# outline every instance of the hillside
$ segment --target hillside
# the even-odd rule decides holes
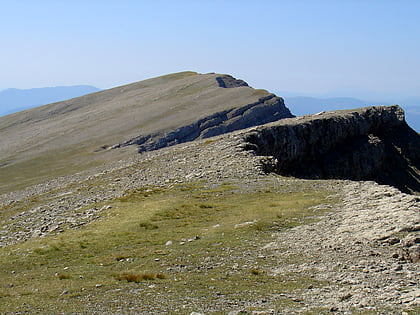
[[[66,101],[48,105],[0,118],[1,187],[0,202],[0,313],[83,314],[327,314],[332,312],[342,314],[416,314],[420,312],[420,291],[417,278],[420,274],[419,195],[419,136],[406,124],[403,110],[397,106],[379,106],[293,117],[280,98],[264,90],[256,90],[228,75],[184,72],[152,79]]]
[[[132,149],[120,150],[103,150],[109,147],[143,135],[160,134],[193,124],[201,119],[208,117],[205,124],[213,130],[219,125],[222,129],[228,120],[232,130],[292,116],[284,105],[282,100],[263,90],[256,90],[250,87],[244,82],[225,76],[228,87],[222,87],[217,79],[224,76],[216,74],[199,74],[192,72],[184,72],[151,79],[24,111],[0,118],[0,193],[62,175],[69,174],[89,168],[107,161],[112,161],[129,155]],[[261,106],[263,113],[270,114],[261,116],[262,121],[248,121],[242,126],[241,117],[250,117],[242,113],[255,108],[261,112]],[[260,99],[270,99],[272,103],[259,105]],[[227,111],[235,109],[239,114],[228,115]],[[211,117],[219,112],[225,117]],[[189,135],[189,140],[193,139],[195,135]],[[196,131],[196,136],[200,137],[200,132]],[[206,128],[202,123],[200,129]]]
[[[0,312],[79,313],[136,313],[153,314],[176,313],[180,314],[245,312],[286,313],[302,312],[327,313],[333,310],[341,313],[378,312],[388,314],[405,311],[414,315],[419,310],[417,238],[419,206],[419,197],[404,194],[393,188],[369,182],[357,182],[334,180],[304,180],[264,174],[260,157],[243,150],[245,137],[252,129],[147,152],[130,159],[38,185],[0,198],[1,209],[0,262],[3,287],[0,293]]]

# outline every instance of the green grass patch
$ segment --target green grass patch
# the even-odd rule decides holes
[[[237,187],[228,183],[215,187],[206,187],[203,182],[164,189],[151,187],[129,191],[122,197],[107,203],[113,206],[101,219],[79,229],[68,230],[61,234],[38,239],[0,249],[1,282],[0,295],[0,313],[25,312],[29,306],[32,312],[75,313],[89,311],[89,303],[102,305],[110,312],[118,312],[122,306],[113,303],[117,297],[121,303],[133,303],[138,311],[156,308],[156,297],[164,293],[164,303],[159,307],[183,313],[194,311],[197,303],[205,307],[214,307],[221,298],[237,302],[242,301],[267,300],[275,310],[296,303],[289,299],[272,297],[280,294],[293,292],[311,285],[321,285],[307,275],[275,275],[269,271],[280,263],[277,257],[258,258],[258,253],[264,253],[263,246],[271,241],[272,233],[315,220],[319,213],[310,208],[315,205],[328,203],[328,192],[306,190],[294,193],[282,193],[274,190],[262,192],[243,192]],[[302,257],[289,257],[291,263]],[[137,294],[131,294],[135,287]]]

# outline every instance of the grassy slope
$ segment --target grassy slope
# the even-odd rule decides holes
[[[290,274],[272,276],[269,270],[276,265],[305,257],[273,257],[263,251],[262,246],[270,241],[273,231],[283,230],[314,219],[318,214],[309,207],[332,201],[326,199],[328,192],[312,191],[309,185],[294,193],[282,193],[269,188],[263,191],[244,192],[231,185],[225,184],[209,190],[203,182],[166,189],[145,188],[129,192],[124,196],[109,203],[112,208],[104,212],[101,219],[83,228],[68,230],[61,234],[33,240],[21,244],[0,249],[0,272],[1,276],[0,299],[0,313],[28,311],[33,312],[77,312],[88,313],[95,304],[108,312],[128,311],[130,307],[137,311],[185,313],[204,308],[215,311],[227,310],[230,302],[240,307],[251,310],[271,308],[280,309],[298,302],[286,296],[301,288],[322,285],[306,275]]]
[[[215,79],[217,74],[198,74],[194,72],[182,72],[147,80],[65,101],[43,106],[0,118],[0,194],[11,191],[61,175],[71,174],[108,161],[113,161],[133,153],[134,149],[120,152],[98,151],[102,146],[109,145],[124,141],[132,137],[165,129],[175,128],[194,121],[200,118],[225,109],[248,104],[256,101],[269,92],[245,87],[230,89],[219,88]]]

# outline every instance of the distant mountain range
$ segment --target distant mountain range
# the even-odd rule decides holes
[[[299,116],[316,113],[324,111],[340,110],[345,109],[350,109],[369,106],[384,105],[393,105],[393,103],[365,101],[359,99],[347,97],[323,98],[318,98],[303,96],[297,96],[293,97],[284,97],[285,104],[293,114]],[[405,101],[399,105],[405,110],[406,120],[410,127],[420,133],[420,99],[411,99]]]
[[[0,91],[0,116],[4,116],[16,112],[35,107],[47,104],[65,100],[99,91],[101,90],[93,86],[85,85],[78,85],[76,86],[63,86],[39,88],[27,89],[16,89],[12,88]]]

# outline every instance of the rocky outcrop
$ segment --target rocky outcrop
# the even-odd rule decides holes
[[[226,88],[232,88],[244,86],[248,87],[249,86],[245,81],[238,79],[235,78],[229,75],[224,75],[216,78],[217,83],[218,81],[219,87]]]
[[[241,107],[224,110],[198,120],[190,124],[183,126],[171,131],[164,131],[152,134],[144,135],[131,139],[123,143],[112,146],[116,148],[132,145],[137,145],[140,152],[150,151],[198,139],[203,139],[233,131],[268,123],[284,118],[294,117],[285,106],[283,99],[270,93],[268,96],[261,98],[256,102]]]
[[[329,178],[359,180],[373,180],[379,183],[395,186],[404,192],[420,192],[420,136],[406,124],[403,111],[398,105],[388,107],[382,106],[341,111],[327,112],[284,120],[271,124],[255,128],[245,134],[245,148],[254,151],[258,155],[266,156],[263,163],[265,171],[278,173],[284,175],[305,178]]]

